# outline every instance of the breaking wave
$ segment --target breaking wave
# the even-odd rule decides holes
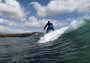
[[[53,41],[59,38],[62,34],[67,33],[71,31],[75,30],[81,27],[85,22],[86,21],[74,21],[70,23],[71,24],[65,27],[63,27],[55,31],[49,32],[51,33],[46,34],[42,37],[40,38],[39,43],[45,43],[51,41]]]

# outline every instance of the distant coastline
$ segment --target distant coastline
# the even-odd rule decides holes
[[[30,33],[13,33],[9,34],[11,33],[5,34],[0,34],[0,37],[26,37],[30,36],[41,33],[43,32],[32,32]]]

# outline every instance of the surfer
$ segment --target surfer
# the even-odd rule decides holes
[[[45,28],[47,33],[51,31],[55,31],[54,30],[53,22],[52,24],[49,20],[45,26],[44,25],[44,29],[45,31]]]

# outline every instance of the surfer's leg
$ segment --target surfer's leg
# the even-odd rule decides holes
[[[48,31],[49,30],[46,30],[46,34]]]
[[[50,29],[49,31],[49,28],[47,28],[46,33],[49,33]]]

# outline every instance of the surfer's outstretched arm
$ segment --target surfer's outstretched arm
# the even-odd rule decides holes
[[[47,23],[44,27],[44,31],[48,25]]]

